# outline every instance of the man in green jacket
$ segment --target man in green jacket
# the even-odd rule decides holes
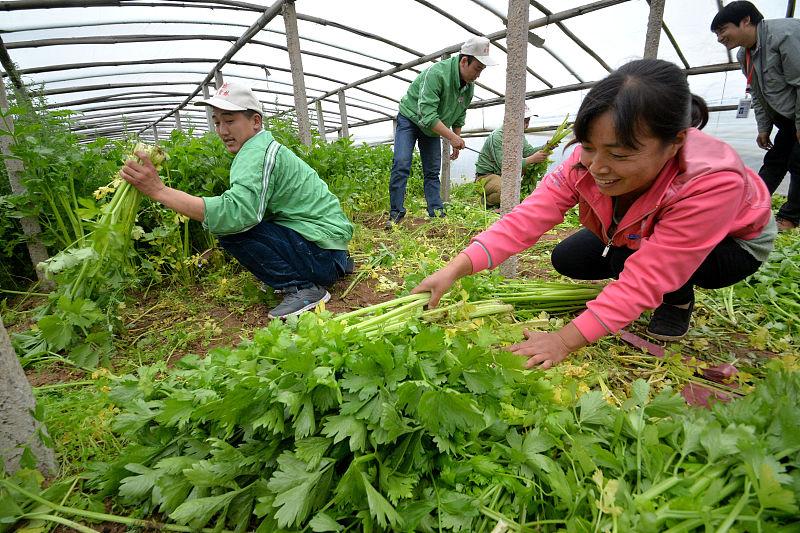
[[[476,179],[483,187],[486,207],[496,207],[500,205],[503,144],[503,130],[502,126],[493,131],[487,138],[484,143],[476,163]],[[523,137],[523,152],[522,169],[523,175],[528,165],[535,164],[546,160],[551,152],[544,150],[545,146],[533,147]],[[525,105],[524,128],[528,129],[532,115],[536,116],[529,107]]]
[[[389,219],[386,224],[387,229],[400,222],[405,215],[404,201],[415,143],[419,146],[424,178],[424,189],[429,217],[444,216],[444,209],[440,195],[441,144],[440,137],[448,138],[453,150],[451,159],[455,160],[465,145],[460,133],[465,121],[466,112],[474,93],[474,83],[485,67],[496,63],[489,55],[489,40],[484,37],[472,37],[462,45],[459,55],[436,63],[420,73],[410,86],[400,103],[395,134],[393,163],[389,185],[390,207]]]
[[[330,295],[324,287],[332,284],[341,276],[352,271],[352,263],[347,252],[347,246],[352,237],[353,227],[343,212],[339,202],[314,170],[290,150],[276,142],[270,132],[263,129],[261,104],[250,89],[233,83],[224,83],[214,96],[197,104],[211,107],[216,131],[230,153],[236,154],[230,169],[230,188],[219,196],[199,197],[165,186],[152,164],[143,153],[137,153],[144,164],[128,161],[120,172],[121,176],[147,196],[192,219],[202,222],[203,226],[217,236],[221,245],[260,280],[285,295],[283,301],[269,313],[270,318],[286,317],[299,314],[329,300]]]

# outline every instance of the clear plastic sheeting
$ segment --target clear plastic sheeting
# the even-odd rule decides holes
[[[115,137],[137,133],[153,138],[152,124],[165,133],[176,126],[174,111],[199,85],[253,23],[273,2],[123,0],[86,2],[19,0],[0,2],[0,33],[9,55],[32,94],[41,93],[50,107],[76,111],[76,128],[89,138],[97,136]],[[388,3],[371,0],[299,0],[295,1],[307,101],[332,92],[320,102],[328,137],[335,137],[341,125],[337,89],[461,43],[475,33],[488,35],[505,30],[506,0],[396,0]],[[642,56],[650,4],[643,0],[619,0],[616,4],[532,28],[525,76],[529,104],[538,115],[531,126],[552,126],[576,111],[589,83],[604,77],[608,69]],[[238,50],[221,70],[224,79],[250,85],[262,101],[267,115],[293,115],[295,100],[284,22],[280,13]],[[663,23],[678,46],[677,50],[662,28],[658,57],[692,69],[729,63],[729,56],[708,28],[718,8],[717,0],[666,0]],[[384,142],[392,139],[392,120],[409,83],[430,61],[345,90],[349,132],[357,141]],[[497,39],[490,51],[500,64],[483,71],[463,130],[478,134],[501,125],[506,78],[505,38]],[[744,77],[730,63],[725,71],[690,76],[691,88],[712,106],[733,106],[744,93]],[[752,166],[757,166],[761,153],[755,146],[755,120],[735,120],[735,111],[727,110],[714,113],[706,130],[734,144]],[[567,0],[531,1],[530,22],[602,3]],[[189,104],[180,110],[182,128],[208,129],[205,110]],[[786,0],[764,0],[756,3],[767,19],[787,16]],[[470,174],[468,155],[453,168],[454,175]],[[317,127],[316,104],[307,106],[312,126]],[[479,149],[481,138],[469,140]],[[480,103],[492,99],[493,106]]]

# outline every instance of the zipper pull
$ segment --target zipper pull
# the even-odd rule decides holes
[[[608,243],[606,246],[603,251],[601,255],[605,258],[607,255],[610,249],[612,242],[610,239]]]

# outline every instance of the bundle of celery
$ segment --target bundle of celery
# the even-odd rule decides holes
[[[112,191],[114,194],[112,200],[101,207],[98,219],[92,223],[93,230],[86,238],[37,266],[48,275],[53,276],[66,272],[66,276],[58,276],[59,285],[66,285],[64,292],[71,299],[93,297],[98,287],[107,276],[118,277],[123,273],[123,267],[128,261],[128,255],[132,242],[132,232],[142,197],[141,193],[122,178],[115,176],[114,180],[106,187],[102,187],[94,194],[99,200]],[[161,148],[141,143],[137,143],[129,158],[141,162],[135,152],[145,152],[158,171],[167,157]]]
[[[514,305],[517,309],[527,309],[540,312],[545,311],[550,314],[571,312],[583,309],[586,302],[595,298],[602,289],[602,286],[589,284],[579,284],[568,282],[550,282],[520,279],[507,279],[498,283],[494,283],[489,290],[484,289],[482,296]]]
[[[462,301],[428,310],[423,309],[430,299],[430,293],[408,295],[386,302],[367,307],[336,316],[336,321],[343,321],[347,323],[345,331],[359,331],[371,337],[377,334],[400,331],[414,318],[430,322],[447,318],[453,321],[471,320],[485,316],[513,312],[513,306],[494,300],[484,300],[471,302]]]
[[[552,159],[548,158],[547,160],[527,166],[521,180],[520,200],[526,198],[535,188],[540,178],[544,176],[550,163],[552,163]],[[560,145],[564,138],[572,133],[571,127],[567,122],[570,115],[567,115],[552,136],[542,148],[545,151],[551,152]]]
[[[117,176],[110,184],[96,191],[95,196],[98,200],[113,192],[113,199],[94,211],[98,216],[91,224],[92,231],[70,247],[37,267],[57,281],[57,289],[49,296],[49,302],[40,309],[36,328],[28,334],[18,335],[16,340],[18,352],[22,354],[23,365],[65,350],[71,362],[83,367],[93,367],[110,352],[116,314],[113,309],[116,294],[133,277],[130,261],[133,237],[132,233],[142,197],[142,193]],[[159,170],[167,155],[160,148],[137,143],[129,159],[138,159],[134,152],[145,152]]]

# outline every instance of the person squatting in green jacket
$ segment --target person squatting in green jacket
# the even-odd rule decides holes
[[[347,250],[354,229],[341,208],[339,201],[315,171],[289,149],[276,142],[271,133],[263,129],[261,103],[250,89],[233,83],[224,83],[214,96],[195,105],[211,106],[216,131],[230,153],[236,154],[230,169],[230,188],[217,197],[200,197],[166,186],[145,154],[137,153],[144,164],[128,161],[120,172],[121,176],[148,197],[202,224],[218,238],[221,246],[264,283],[285,295],[283,301],[268,313],[271,318],[286,317],[299,314],[329,300],[330,295],[325,288],[353,269]]]
[[[486,208],[500,206],[503,145],[503,130],[502,126],[493,131],[486,139],[476,162],[476,181],[482,185]],[[522,171],[523,175],[527,166],[545,161],[551,152],[544,150],[545,146],[532,147],[523,136]],[[528,129],[532,115],[537,117],[526,104],[524,118],[524,128]]]
[[[400,103],[395,134],[393,163],[389,185],[390,207],[389,219],[386,224],[387,229],[400,222],[405,215],[404,200],[411,167],[414,145],[418,144],[423,169],[425,197],[429,216],[444,216],[444,209],[440,194],[441,145],[440,136],[450,141],[452,148],[451,160],[455,160],[465,145],[460,133],[465,121],[466,111],[473,97],[475,82],[485,67],[496,64],[495,60],[489,57],[489,40],[484,37],[472,37],[462,45],[459,55],[436,63],[419,74],[409,87]]]

